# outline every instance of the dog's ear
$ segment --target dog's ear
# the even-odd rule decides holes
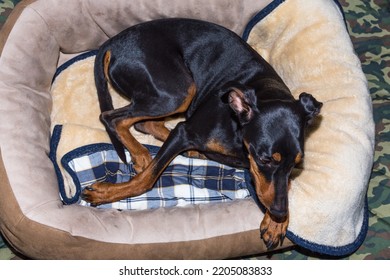
[[[227,89],[222,97],[225,102],[228,103],[231,108],[237,116],[241,125],[247,124],[253,117],[256,110],[256,103],[257,99],[256,97],[255,90],[242,85],[234,85],[236,86],[231,86]]]
[[[299,101],[306,115],[306,121],[310,124],[312,119],[320,113],[321,108],[323,104],[315,99],[311,94],[304,92],[302,93],[301,93],[299,97]]]

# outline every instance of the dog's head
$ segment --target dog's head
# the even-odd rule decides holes
[[[290,175],[294,166],[301,162],[304,156],[304,139],[305,129],[315,116],[319,114],[322,104],[316,100],[313,96],[307,93],[301,93],[298,100],[277,100],[279,99],[265,101],[257,99],[257,95],[254,89],[232,87],[228,94],[228,101],[230,106],[233,110],[237,117],[242,130],[245,149],[247,149],[250,166],[250,171],[255,185],[257,196],[273,217],[274,220],[283,220],[287,218],[288,212],[288,191],[290,183]]]

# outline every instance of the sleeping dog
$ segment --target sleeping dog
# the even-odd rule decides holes
[[[163,19],[140,24],[129,28],[110,39],[100,48],[95,61],[95,79],[101,111],[101,119],[120,158],[126,162],[124,147],[130,152],[137,174],[131,181],[115,184],[104,182],[96,183],[84,190],[82,195],[85,200],[95,205],[107,203],[142,194],[152,188],[159,176],[174,157],[186,151],[196,151],[211,159],[230,166],[249,169],[254,183],[257,196],[266,209],[260,228],[261,236],[269,249],[283,243],[289,220],[288,203],[289,177],[294,166],[303,160],[305,128],[320,111],[322,104],[308,93],[301,93],[298,100],[294,99],[290,91],[272,67],[239,36],[225,28],[208,22],[186,19]],[[128,130],[133,124],[137,130],[153,135],[164,143],[154,159]],[[129,100],[129,105],[114,110],[108,87],[108,82],[120,94]],[[181,122],[171,131],[164,126],[164,118],[183,113],[186,121]]]

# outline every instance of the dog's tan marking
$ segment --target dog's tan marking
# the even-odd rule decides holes
[[[266,208],[269,209],[273,202],[275,197],[274,187],[273,183],[268,181],[265,177],[260,171],[254,159],[250,153],[249,154],[250,170],[254,180],[256,192],[259,199]],[[248,151],[249,152],[249,145],[250,144],[245,141],[244,140],[244,144]]]
[[[274,200],[275,195],[273,183],[268,181],[265,177],[259,170],[255,161],[251,155],[249,155],[250,167],[250,171],[254,179],[256,192],[260,200],[264,206],[269,210]]]
[[[226,148],[219,142],[215,139],[211,139],[206,145],[207,149],[211,150],[210,151],[219,153],[224,154],[226,155],[227,153]]]
[[[109,77],[108,73],[110,61],[111,59],[111,51],[109,50],[105,53],[103,63],[104,71],[104,75],[107,81],[111,80],[109,78]]]
[[[195,83],[192,83],[188,89],[187,92],[188,93],[187,96],[181,106],[175,111],[171,114],[167,115],[168,116],[180,113],[183,113],[187,110],[191,103],[197,91]]]
[[[186,157],[200,159],[207,159],[207,157],[203,154],[198,151],[194,150],[187,150],[189,151],[185,152]]]
[[[282,157],[280,153],[276,152],[277,153],[272,154],[272,158],[277,162],[280,162],[282,159]]]
[[[298,153],[297,156],[296,155],[294,162],[295,160],[295,164],[299,164],[302,160],[302,154],[300,153]]]
[[[144,121],[146,122],[141,122],[136,124],[136,129],[141,132],[152,135],[154,138],[163,142],[166,141],[167,137],[169,136],[170,130],[164,125],[166,121]]]

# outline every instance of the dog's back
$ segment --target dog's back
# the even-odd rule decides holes
[[[251,80],[255,80],[264,73],[275,73],[271,66],[235,33],[221,26],[203,21],[187,19],[163,19],[140,24],[127,29],[109,40],[102,46],[96,60],[96,66],[99,70],[95,72],[99,96],[108,94],[105,90],[99,92],[99,88],[105,88],[100,81],[104,80],[104,72],[103,67],[105,54],[109,49],[111,56],[109,78],[114,88],[120,93],[131,99],[134,92],[141,91],[145,94],[149,94],[148,98],[153,99],[157,89],[159,99],[162,90],[169,94],[174,94],[188,89],[189,84],[194,83],[197,89],[197,93],[187,113],[191,114],[192,110],[197,107],[205,95],[209,94],[232,81],[249,85]],[[149,85],[159,86],[163,80],[165,84],[158,88],[148,88]],[[107,103],[108,98],[102,97],[103,104]],[[102,106],[102,111],[109,107]]]

